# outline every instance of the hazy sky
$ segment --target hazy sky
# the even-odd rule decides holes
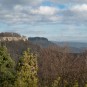
[[[37,36],[46,37],[50,40],[59,41],[86,41],[87,43],[87,0],[0,0],[0,32],[16,32],[21,34],[24,35],[31,37],[33,36],[33,37]]]

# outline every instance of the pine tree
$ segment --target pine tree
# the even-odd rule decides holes
[[[30,49],[28,49],[28,50],[24,52],[22,57],[21,57],[18,65],[17,76],[17,80],[15,82],[15,87],[37,87],[38,80],[37,75],[37,69],[38,71],[37,62],[37,56],[30,52]]]
[[[14,69],[15,63],[10,56],[8,52],[6,47],[4,46],[0,46],[0,87],[8,87],[12,86],[12,84],[14,80]]]

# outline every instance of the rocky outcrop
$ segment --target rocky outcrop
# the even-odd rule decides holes
[[[0,37],[21,37],[21,35],[17,33],[9,32],[2,32],[1,34],[0,32]]]
[[[28,39],[24,36],[22,36],[16,33],[10,33],[4,32],[6,33],[0,33],[0,41],[17,41],[21,40],[26,41]]]
[[[17,41],[21,40],[25,41],[28,40],[24,37],[0,37],[0,41]]]

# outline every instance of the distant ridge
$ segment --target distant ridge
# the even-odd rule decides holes
[[[69,47],[73,53],[80,53],[86,50],[87,50],[87,43],[85,42],[61,42],[53,41],[55,44],[62,47],[65,46]]]
[[[30,37],[27,39],[33,43],[33,44],[40,45],[42,47],[46,47],[55,45],[55,44],[47,39],[48,38],[42,37]]]
[[[48,41],[48,39],[43,37],[29,37],[28,39],[32,41],[38,41],[36,40],[42,41],[40,40],[44,41]]]

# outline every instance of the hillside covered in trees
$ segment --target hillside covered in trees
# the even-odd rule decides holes
[[[18,40],[20,41],[6,41],[0,42],[0,87],[87,87],[87,51],[85,51],[81,53],[70,53],[70,52],[69,48],[65,47],[61,47],[56,45],[49,45],[46,47],[42,47],[38,45],[40,44],[35,44],[31,41],[30,40],[24,41]]]
[[[40,37],[30,37],[27,39],[33,43],[33,44],[38,45],[42,47],[46,47],[55,45],[57,44],[55,44],[47,39],[48,38]]]

